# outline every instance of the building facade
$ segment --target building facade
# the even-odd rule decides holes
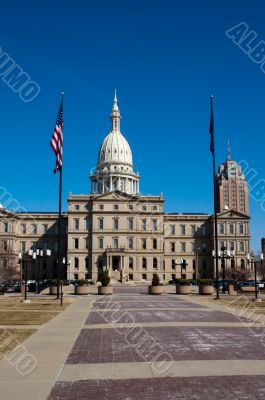
[[[68,211],[62,217],[64,272],[64,278],[71,280],[84,278],[96,280],[103,270],[108,270],[111,277],[123,281],[150,281],[156,271],[164,282],[176,278],[194,279],[214,276],[214,260],[212,254],[214,247],[214,223],[212,215],[200,213],[174,213],[168,214],[164,212],[164,199],[162,194],[155,196],[144,196],[139,193],[139,174],[134,172],[132,153],[129,144],[120,131],[120,114],[116,94],[110,117],[111,123],[110,131],[100,146],[96,170],[90,175],[91,193],[86,195],[68,194]],[[51,249],[52,256],[41,260],[41,279],[57,277],[57,238],[58,226],[56,213],[26,213],[12,212],[0,207],[0,269],[4,270],[10,264],[17,264],[17,255],[19,251],[26,252],[32,248]],[[225,207],[221,206],[218,218],[219,251],[223,246],[233,252],[234,257],[227,261],[226,268],[231,268],[236,272],[247,269],[247,255],[250,251],[249,213],[238,210],[233,201]],[[235,174],[230,159],[219,169],[220,187],[225,184],[225,178]],[[29,279],[36,279],[36,265],[32,262],[29,268]],[[242,173],[238,184],[243,182]],[[228,168],[229,172],[224,172]]]

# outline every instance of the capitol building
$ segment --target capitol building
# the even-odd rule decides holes
[[[90,195],[68,194],[68,211],[62,215],[64,271],[64,277],[71,280],[84,278],[97,280],[100,273],[107,269],[111,277],[120,281],[150,281],[156,272],[164,282],[179,277],[190,279],[213,277],[214,271],[214,260],[212,254],[214,247],[214,225],[213,216],[206,213],[164,213],[164,199],[162,194],[154,196],[140,194],[140,175],[134,171],[132,152],[129,143],[121,132],[119,108],[116,93],[110,116],[111,126],[108,134],[100,145],[96,170],[90,175]],[[250,251],[250,241],[247,185],[239,165],[230,158],[230,151],[228,158],[219,168],[218,182],[219,196],[218,229],[219,251],[223,246],[230,250],[233,257],[227,261],[226,268],[236,272],[248,270],[247,255]],[[0,209],[0,268],[7,268],[10,263],[17,265],[17,255],[19,251],[26,252],[30,249],[51,249],[52,256],[41,261],[40,279],[57,277],[57,213],[47,212],[26,212],[12,211],[6,206]],[[28,279],[37,279],[35,266],[33,262],[29,267]]]

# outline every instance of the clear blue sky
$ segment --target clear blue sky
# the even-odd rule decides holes
[[[25,103],[0,80],[1,184],[28,210],[57,210],[57,176],[53,176],[54,158],[49,145],[58,107],[60,90],[65,91],[65,109],[64,182],[63,193],[65,210],[67,193],[89,193],[89,173],[95,164],[99,147],[109,128],[109,115],[112,104],[113,92],[116,86],[122,118],[122,131],[132,147],[135,169],[141,173],[141,191],[145,194],[164,194],[166,212],[212,212],[212,182],[211,155],[209,151],[209,94],[215,95],[215,115],[217,162],[223,162],[226,157],[227,138],[231,140],[232,156],[235,160],[246,160],[257,172],[260,179],[265,177],[264,157],[265,143],[265,73],[225,36],[225,31],[242,20],[258,33],[259,40],[265,40],[265,28],[264,21],[265,5],[263,1],[200,1],[150,0],[85,2],[80,0],[53,2],[49,0],[34,2],[17,0],[11,3],[4,2],[1,8],[0,45],[41,87],[40,95],[31,103]],[[265,236],[265,213],[258,202],[251,200],[253,246],[255,250],[259,248],[260,237]]]

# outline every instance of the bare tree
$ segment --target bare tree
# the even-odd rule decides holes
[[[14,254],[7,241],[0,241],[0,283],[4,283],[8,281],[11,281],[19,277],[18,276],[16,261],[16,257]]]

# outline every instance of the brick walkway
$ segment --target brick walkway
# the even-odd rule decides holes
[[[188,297],[166,294],[157,297],[146,295],[146,288],[140,287],[136,288],[116,286],[112,297],[102,298],[96,297],[86,320],[68,356],[65,364],[49,396],[49,400],[147,400],[151,399],[168,400],[180,399],[195,400],[265,399],[265,348],[263,344],[265,333],[265,327],[248,327],[245,322],[251,322],[243,318],[188,301]],[[173,326],[165,326],[169,321]]]

